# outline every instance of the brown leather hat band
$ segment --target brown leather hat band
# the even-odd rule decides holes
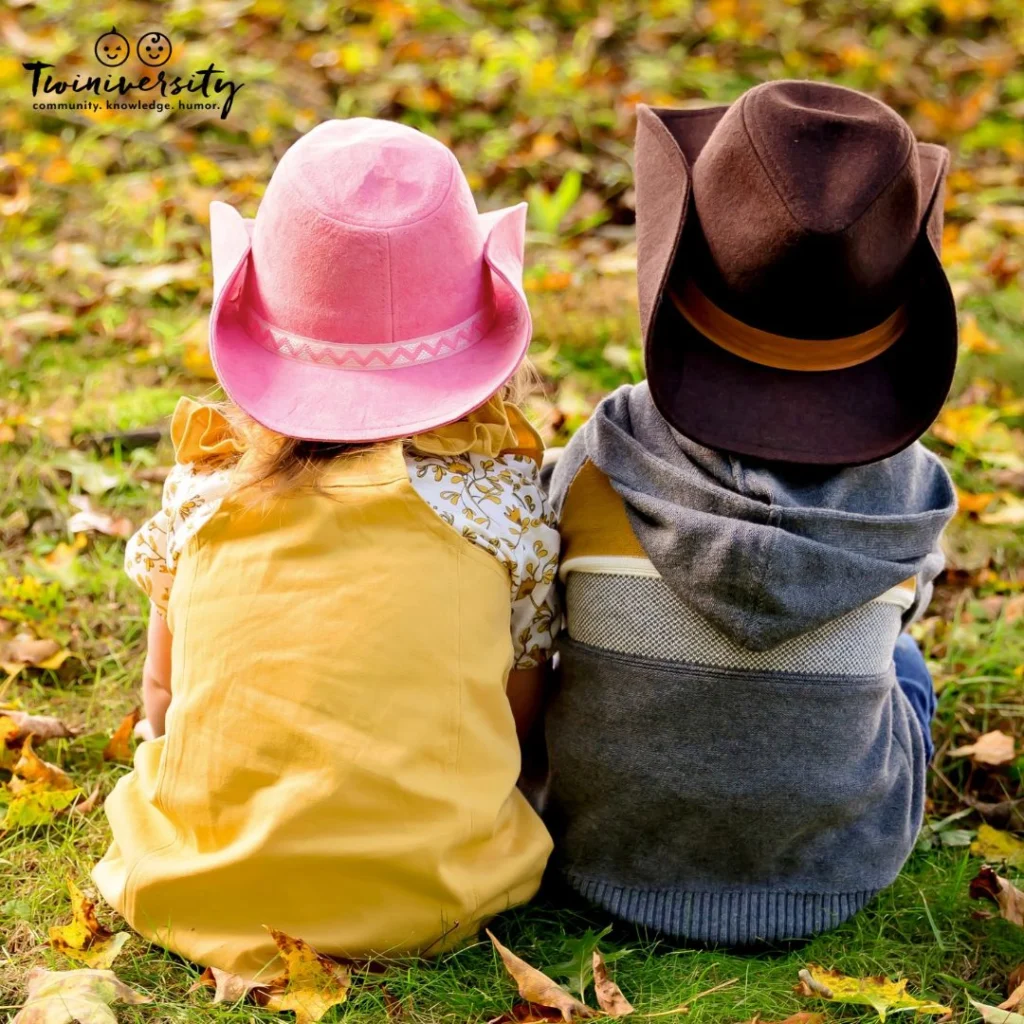
[[[699,332],[720,347],[742,359],[773,368],[805,372],[837,370],[865,363],[887,350],[905,332],[908,322],[907,308],[902,305],[880,324],[856,335],[825,340],[798,339],[763,331],[738,320],[712,302],[691,279],[685,285],[681,295],[673,290],[668,291],[672,301],[683,317]]]

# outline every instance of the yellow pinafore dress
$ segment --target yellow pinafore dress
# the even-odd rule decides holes
[[[140,933],[193,961],[254,977],[275,958],[267,926],[303,939],[325,953],[347,957],[441,951],[474,936],[485,919],[534,895],[552,846],[546,829],[515,786],[521,760],[505,685],[512,659],[509,578],[499,563],[440,519],[410,485],[400,441],[333,464],[322,484],[327,494],[296,492],[252,508],[227,500],[181,555],[167,609],[173,638],[172,700],[165,737],[139,745],[133,771],[120,780],[105,805],[115,840],[92,876],[105,899]]]

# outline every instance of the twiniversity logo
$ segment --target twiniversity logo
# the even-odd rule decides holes
[[[143,73],[134,78],[114,74],[94,75],[77,72],[71,80],[50,71],[57,66],[39,60],[26,62],[22,66],[32,74],[33,110],[83,110],[97,113],[103,109],[122,111],[219,110],[220,119],[225,119],[231,110],[235,97],[243,85],[225,77],[225,72],[212,63],[187,75],[170,75],[162,69],[172,57],[173,48],[170,38],[164,32],[152,30],[142,34],[134,46],[139,61],[148,68],[157,69],[155,74]],[[128,59],[133,48],[127,37],[114,26],[95,41],[94,54],[99,63],[109,68],[121,67]],[[173,97],[175,102],[164,102]]]

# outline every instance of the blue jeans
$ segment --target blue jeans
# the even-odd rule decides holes
[[[908,633],[901,633],[896,643],[894,653],[894,662],[898,683],[921,725],[928,762],[934,754],[934,747],[931,735],[931,722],[936,709],[936,696],[930,675],[924,658],[914,639]]]

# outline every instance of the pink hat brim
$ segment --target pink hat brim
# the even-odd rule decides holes
[[[491,272],[496,316],[488,334],[470,347],[440,360],[391,369],[349,369],[296,360],[268,350],[249,334],[241,317],[237,296],[244,293],[244,276],[249,269],[252,225],[227,203],[211,203],[211,231],[215,298],[210,320],[210,349],[213,366],[227,395],[260,424],[289,437],[336,442],[381,441],[413,435],[456,421],[483,404],[509,380],[525,356],[533,329],[522,283],[526,203],[478,216],[485,239],[483,256]]]

